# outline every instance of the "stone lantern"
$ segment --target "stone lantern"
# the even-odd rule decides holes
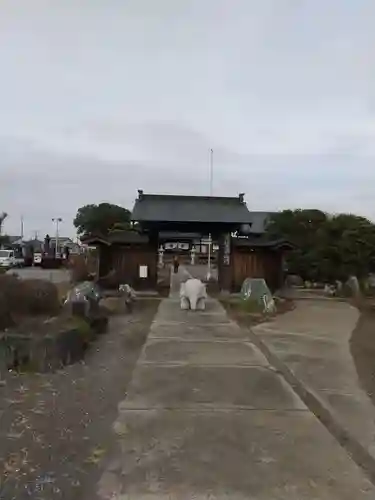
[[[194,265],[195,263],[196,252],[196,248],[194,247],[193,246],[190,252],[191,261],[191,265]]]
[[[161,245],[158,252],[159,260],[158,259],[159,266],[163,267],[163,263],[164,249],[162,245]]]

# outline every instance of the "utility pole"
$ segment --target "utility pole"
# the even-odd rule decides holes
[[[56,229],[55,248],[55,257],[57,260],[58,256],[58,249],[59,231],[59,225],[62,221],[63,219],[60,217],[56,217],[58,218],[52,218],[52,220],[56,225]]]
[[[24,219],[23,215],[21,215],[20,220],[21,237],[21,240],[23,240],[24,234]]]

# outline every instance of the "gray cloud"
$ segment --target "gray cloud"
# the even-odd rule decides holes
[[[64,232],[73,233],[71,220],[80,204],[105,200],[131,207],[139,187],[151,192],[207,193],[209,184],[208,154],[211,147],[215,150],[215,194],[230,195],[246,190],[250,208],[272,210],[289,206],[315,206],[334,211],[355,211],[373,217],[375,137],[375,71],[373,59],[375,5],[372,0],[347,1],[243,0],[180,0],[138,0],[101,2],[94,0],[34,0],[26,3],[21,0],[4,0],[1,7],[0,28],[0,60],[2,72],[0,87],[0,209],[9,211],[6,230],[17,233],[20,215],[24,214],[26,230],[51,231],[51,216],[64,216]]]

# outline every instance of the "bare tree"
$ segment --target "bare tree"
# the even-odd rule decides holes
[[[2,212],[0,215],[0,235],[1,237],[2,233],[3,224],[8,215],[6,212]]]

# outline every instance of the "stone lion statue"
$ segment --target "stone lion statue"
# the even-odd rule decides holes
[[[201,280],[192,278],[181,284],[180,289],[180,305],[182,310],[205,310],[206,301],[207,297],[206,286]]]

